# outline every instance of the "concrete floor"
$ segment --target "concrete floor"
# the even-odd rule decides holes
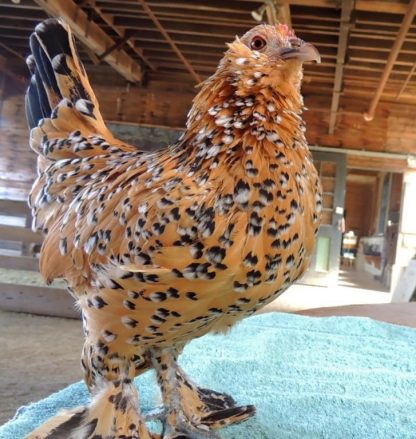
[[[293,285],[281,296],[272,303],[267,306],[265,310],[297,312],[297,311],[315,308],[339,306],[355,304],[364,304],[387,303],[391,302],[391,296],[386,287],[379,282],[374,280],[372,276],[364,272],[358,272],[354,270],[340,270],[338,286],[334,287],[322,287],[298,284]]]
[[[79,362],[83,339],[80,321],[58,318],[37,316],[0,311],[0,350],[3,354],[0,358],[0,425],[12,417],[18,407],[40,399],[82,378]],[[335,288],[327,288],[295,285],[274,302],[266,307],[264,311],[282,311],[293,312],[307,309],[354,304],[385,303],[390,302],[390,296],[380,284],[372,280],[370,276],[349,272],[342,272],[339,286]]]
[[[80,321],[74,320],[0,311],[0,350],[2,354],[0,358],[0,425],[12,417],[18,407],[43,398],[52,393],[82,378],[79,361],[83,340],[82,330]]]

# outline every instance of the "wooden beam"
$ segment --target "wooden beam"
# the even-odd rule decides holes
[[[407,9],[407,5],[405,2],[397,1],[369,0],[356,0],[355,8],[356,10],[372,12],[383,12],[395,14],[404,14]],[[332,0],[290,0],[290,5],[316,7],[333,8],[338,6],[340,2]]]
[[[114,45],[110,47],[103,53],[98,56],[98,58],[100,61],[106,58],[111,53],[125,45],[133,36],[137,34],[137,32],[131,32],[127,31],[124,36],[117,41]]]
[[[23,227],[12,226],[6,225],[0,225],[0,239],[3,240],[32,243],[39,244],[43,243],[43,236],[39,233]]]
[[[16,270],[35,271],[39,271],[39,259],[35,257],[25,256],[15,256],[0,254],[0,267],[2,268]]]
[[[380,64],[385,65],[387,61],[387,57],[385,53],[379,51],[375,51],[370,47],[363,49],[358,50],[354,49],[349,46],[348,55],[348,60],[366,63]],[[412,67],[415,61],[414,52],[411,54],[405,53],[401,50],[399,55],[396,61],[395,66],[401,66]]]
[[[292,25],[291,14],[290,10],[289,1],[287,0],[275,0],[277,12],[277,17],[279,22],[288,25],[291,29]]]
[[[401,99],[400,98],[404,92],[410,81],[416,69],[416,62],[415,62],[409,72],[397,95],[397,99]]]
[[[254,19],[254,13],[260,16],[254,20],[261,22],[264,14],[265,14],[268,23],[272,25],[280,23],[283,23],[291,27],[291,21],[290,10],[288,0],[264,0],[264,3],[257,10],[250,12]]]
[[[89,1],[88,2],[89,7],[92,8],[95,13],[115,32],[121,37],[124,38],[126,35],[126,30],[120,27],[115,25],[115,19],[114,15],[108,13],[104,13],[101,7],[97,6],[95,1]],[[132,43],[131,38],[127,40],[127,43],[130,47],[152,71],[156,70],[155,66],[150,61],[144,54],[144,51],[133,42]]]
[[[378,171],[392,172],[396,172],[401,173],[410,169],[406,160],[395,160],[369,157],[365,158],[358,156],[351,155],[347,157],[347,167],[351,169],[373,170]]]
[[[196,37],[185,33],[182,33],[177,35],[174,39],[175,44],[180,45],[189,45],[195,47],[208,47],[221,48],[224,52],[226,48],[225,43],[227,40],[220,36],[212,35],[211,39],[205,38],[201,36]],[[167,40],[165,40],[160,38],[160,34],[146,29],[140,29],[141,33],[140,42],[150,42],[161,43]],[[1,32],[0,35],[1,38]]]
[[[6,58],[0,54],[0,73],[1,73],[11,80],[17,85],[26,87],[28,83],[28,81],[24,78],[17,74],[13,72],[7,67],[9,63],[8,62]]]
[[[25,57],[18,52],[14,50],[7,45],[1,42],[0,43],[0,47],[1,47],[5,50],[22,60],[23,62],[27,62],[26,61]]]
[[[90,49],[99,54],[104,52],[115,43],[96,23],[90,21],[86,13],[71,0],[35,0],[35,2],[45,10],[49,14],[56,17],[62,17],[69,25],[77,37]],[[134,82],[140,81],[142,77],[142,70],[140,65],[123,50],[120,49],[113,52],[107,56],[106,61],[118,72],[129,81]]]
[[[411,25],[416,14],[416,0],[410,0],[407,11],[403,18],[403,20],[393,45],[383,72],[380,79],[379,85],[369,105],[368,109],[364,114],[364,118],[367,122],[373,120],[378,102],[381,98],[384,89],[392,72],[396,60],[399,54],[402,45],[409,31]]]
[[[192,0],[192,2],[186,0],[172,1],[168,2],[157,0],[148,0],[147,3],[152,8],[173,8],[181,10],[186,10],[208,12],[216,12],[236,14],[247,16],[250,12],[250,6],[249,4],[245,10],[236,2],[232,1],[225,2],[221,0],[209,0],[209,3],[205,0]]]
[[[226,41],[234,39],[236,34],[243,34],[248,30],[248,26],[240,25],[237,27],[230,27],[225,24],[212,24],[206,23],[202,26],[195,26],[195,22],[180,22],[164,17],[159,18],[150,10],[151,16],[149,15],[145,18],[131,17],[115,17],[115,24],[121,27],[136,30],[151,31],[155,31],[155,25],[164,38],[170,45],[170,41],[175,42],[174,34],[183,34],[203,36],[210,38],[222,39],[223,45]],[[146,0],[137,0],[139,2]],[[157,20],[158,25],[155,20]]]
[[[100,64],[100,60],[98,56],[96,55],[94,51],[87,47],[85,47],[86,53],[87,55],[93,63],[95,65],[96,65]]]
[[[145,11],[151,19],[156,27],[157,27],[166,40],[180,59],[197,83],[201,82],[201,78],[189,62],[182,53],[165,29],[161,24],[145,0],[138,0],[141,5]]]
[[[355,5],[355,9],[359,11],[382,13],[396,14],[403,15],[407,10],[408,2],[403,1],[385,0],[356,0]],[[290,0],[290,4],[293,6],[303,6],[323,8],[336,8],[340,5],[341,1],[329,0]]]
[[[402,14],[406,13],[408,5],[404,2],[396,1],[389,1],[363,0],[356,0],[356,4],[355,6],[357,10],[372,12],[378,12],[376,13],[384,12],[392,14]]]
[[[159,18],[166,18],[177,21],[216,24],[222,24],[227,23],[231,26],[240,25],[247,26],[247,29],[253,25],[252,18],[248,15],[245,17],[237,18],[227,15],[221,16],[207,12],[202,13],[198,13],[195,11],[190,11],[187,14],[185,10],[167,10],[154,7],[152,9]],[[103,7],[103,13],[108,13],[106,12],[115,13],[119,17],[130,17],[134,16],[140,18],[144,17],[145,13],[141,11],[138,11],[136,5],[132,4],[133,5],[126,4],[122,5],[118,4],[115,5],[107,4]]]
[[[28,285],[18,285],[2,282],[0,282],[0,309],[17,312],[24,312],[34,314],[74,318],[79,318],[79,311],[76,310],[75,302],[72,296],[63,289],[44,286]]]
[[[0,199],[0,214],[4,215],[19,216],[31,216],[31,211],[26,201],[22,201],[5,199]]]
[[[228,16],[220,19],[207,19],[202,16],[187,15],[189,16],[187,17],[173,15],[170,13],[157,13],[158,20],[162,22],[179,24],[180,23],[203,24],[213,26],[229,26],[230,28],[234,28],[246,30],[253,26],[253,22],[250,20],[247,22],[237,20],[236,22],[231,17],[227,23]],[[141,20],[145,20],[149,18],[144,11],[140,11],[134,14],[125,12],[116,13],[115,19],[117,23],[122,24],[124,20]]]
[[[344,68],[347,50],[349,32],[351,25],[351,15],[354,5],[354,0],[344,0],[342,4],[339,39],[338,48],[337,59],[333,91],[332,95],[331,110],[329,122],[329,134],[333,134],[335,129],[336,120],[339,106],[340,95],[342,91],[343,84]]]

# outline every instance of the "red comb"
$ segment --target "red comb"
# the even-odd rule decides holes
[[[276,27],[278,27],[279,32],[287,37],[294,37],[295,35],[293,30],[288,27],[288,25],[284,24],[280,24]]]

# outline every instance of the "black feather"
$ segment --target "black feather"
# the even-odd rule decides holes
[[[46,48],[49,55],[50,59],[52,59],[57,55],[63,53],[69,56],[72,56],[71,49],[69,42],[69,38],[68,34],[66,30],[62,25],[58,19],[50,18],[37,25],[35,29],[36,34],[40,39]]]
[[[32,34],[30,38],[30,46],[35,61],[36,67],[41,77],[42,81],[47,88],[57,95],[58,99],[62,99],[60,92],[50,60],[47,54],[41,45],[38,37],[36,34]]]
[[[26,109],[26,115],[28,123],[30,128],[33,128],[37,126],[39,122],[43,117],[43,115],[39,99],[39,96],[37,88],[36,79],[33,74],[31,78],[30,84],[27,90],[25,99]]]
[[[57,73],[63,75],[68,76],[74,85],[71,89],[71,96],[64,96],[74,102],[79,99],[91,100],[91,98],[85,90],[77,74],[68,66],[67,59],[77,57],[81,70],[85,72],[76,52],[76,47],[74,43],[71,48],[70,40],[71,37],[58,19],[48,19],[35,27],[36,35],[40,40],[46,51],[50,60],[48,60],[49,69],[53,76]]]
[[[40,119],[51,117],[52,111],[63,98],[69,99],[74,105],[80,98],[91,102],[91,98],[85,89],[77,71],[70,67],[69,60],[78,56],[75,52],[75,45],[71,45],[70,39],[72,37],[62,23],[57,19],[47,19],[36,27],[30,38],[31,55],[27,58],[27,64],[32,76],[30,85],[26,94],[26,113],[29,126],[32,128],[38,125]],[[59,75],[67,76],[68,80],[64,89],[59,88]],[[82,70],[84,67],[79,63]]]

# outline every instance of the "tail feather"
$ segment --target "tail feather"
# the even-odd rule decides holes
[[[87,99],[96,101],[93,91],[88,81],[84,67],[77,53],[75,42],[69,27],[63,21],[56,19],[48,19],[39,24],[35,29],[35,34],[44,51],[47,55],[49,63],[48,64],[53,68],[49,70],[52,80],[50,85],[52,88],[55,84],[61,94],[61,98],[65,97],[68,99]],[[71,80],[62,82],[60,77],[55,78],[56,73],[65,77],[71,78]]]
[[[35,128],[43,118],[50,118],[61,102],[72,103],[73,107],[82,114],[91,118],[90,124],[99,128],[98,132],[102,134],[108,134],[98,107],[98,102],[90,85],[84,68],[77,54],[74,40],[69,27],[62,21],[58,19],[48,19],[36,26],[35,31],[30,38],[30,44],[31,54],[28,58],[27,63],[32,76],[31,81],[26,97],[27,118],[30,128]]]
[[[61,98],[59,88],[56,81],[55,75],[51,67],[51,64],[45,52],[40,43],[39,37],[34,32],[29,39],[31,52],[30,62],[36,79],[37,88],[41,91],[46,98],[45,102],[41,102],[45,107],[45,117],[49,117],[52,108],[59,103]]]
[[[31,129],[38,125],[38,123],[44,116],[40,102],[38,92],[38,87],[36,81],[36,76],[32,75],[28,89],[26,93],[25,99],[26,115],[28,124]]]
[[[78,159],[91,158],[105,154],[104,145],[115,145],[124,150],[132,152],[133,148],[114,138],[106,126],[100,113],[97,100],[90,85],[84,68],[77,54],[74,40],[69,27],[61,19],[48,19],[38,25],[30,38],[31,53],[26,61],[32,77],[25,98],[27,121],[30,128],[30,146],[38,155],[38,177],[32,188],[29,203],[32,209],[34,220],[32,227],[37,230],[46,231],[58,228],[56,220],[64,215],[66,209],[77,195],[80,182],[84,185],[89,176],[98,171],[103,164],[93,164],[85,169],[79,169]],[[57,232],[51,239],[58,236]]]

